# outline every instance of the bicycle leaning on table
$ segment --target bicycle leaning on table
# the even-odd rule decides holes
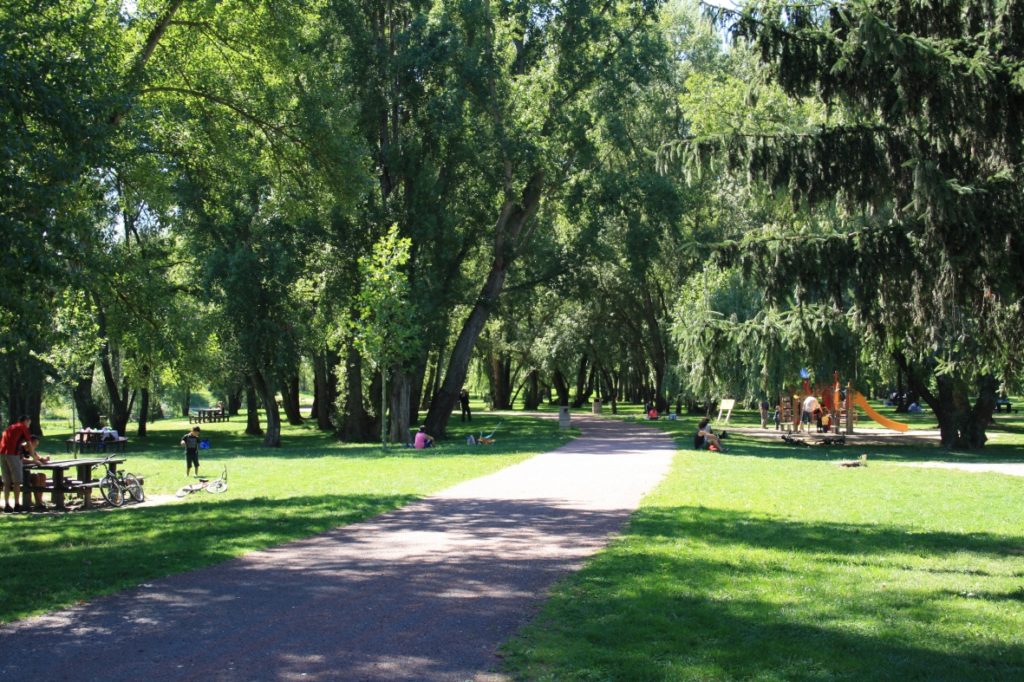
[[[101,495],[111,506],[118,507],[123,505],[126,500],[130,498],[137,502],[143,502],[145,498],[142,481],[133,474],[115,470],[112,461],[113,457],[108,457],[101,464],[106,467],[106,472],[100,480],[98,485]],[[101,465],[97,463],[94,468]]]
[[[206,477],[196,476],[197,482],[179,488],[175,495],[179,498],[181,498],[204,489],[210,494],[222,493],[227,490],[227,471],[225,465],[219,478],[213,479]]]

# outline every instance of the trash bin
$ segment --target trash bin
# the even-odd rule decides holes
[[[567,406],[559,406],[559,424],[560,428],[570,428],[571,424],[570,413],[570,408]]]
[[[602,400],[594,400],[592,410],[593,414],[598,415],[602,413]]]

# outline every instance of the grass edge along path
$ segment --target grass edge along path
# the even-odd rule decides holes
[[[469,446],[456,435],[468,426],[452,424],[453,438],[436,449],[420,451],[394,446],[383,452],[379,445],[340,443],[309,427],[286,427],[283,448],[263,449],[258,440],[241,435],[245,421],[203,425],[203,434],[212,437],[215,448],[202,452],[204,472],[215,475],[226,465],[229,471],[229,491],[220,495],[198,493],[183,500],[159,506],[63,514],[0,516],[0,554],[3,558],[4,577],[0,584],[0,624],[62,608],[158,578],[215,564],[232,558],[370,518],[464,481],[491,473],[560,446],[577,435],[576,430],[560,431],[554,421],[518,415],[504,416],[495,446]],[[146,444],[134,441],[127,454],[127,470],[145,474],[147,494],[170,494],[184,482],[184,457],[176,442],[189,426],[182,420],[152,423]],[[64,435],[55,432],[44,440],[60,443]],[[495,421],[481,414],[478,429]],[[48,452],[63,457],[54,447]]]
[[[1024,479],[1012,476],[903,468],[894,463],[872,461],[866,469],[842,469],[821,455],[734,439],[726,456],[686,448],[691,424],[664,424],[681,442],[670,475],[644,500],[622,536],[577,573],[558,584],[538,617],[503,648],[506,670],[522,680],[877,680],[900,679],[957,680],[1024,679],[1024,542],[1019,501],[1024,498]]]

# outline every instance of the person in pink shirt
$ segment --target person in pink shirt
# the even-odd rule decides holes
[[[425,426],[420,426],[418,431],[415,436],[414,443],[414,447],[417,449],[425,449],[433,446],[435,440],[434,437],[425,432]]]

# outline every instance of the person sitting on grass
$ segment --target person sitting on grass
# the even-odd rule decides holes
[[[695,445],[698,449],[702,449],[706,448],[724,452],[725,450],[721,443],[719,436],[715,435],[709,427],[709,418],[703,418],[698,425],[698,430],[694,440]]]
[[[425,432],[425,426],[421,425],[415,436],[414,443],[414,447],[417,449],[425,449],[433,446],[435,438]]]

